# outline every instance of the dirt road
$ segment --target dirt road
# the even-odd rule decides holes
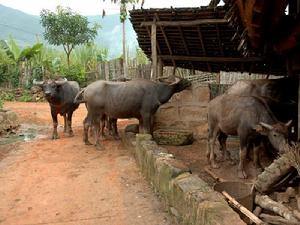
[[[39,138],[27,142],[23,142],[7,145],[0,145],[0,152],[10,149],[0,162],[0,224],[11,225],[40,225],[44,224],[89,225],[168,225],[173,224],[158,199],[140,173],[133,157],[124,147],[120,141],[115,141],[110,138],[104,141],[105,150],[97,151],[94,146],[85,146],[82,141],[82,121],[85,115],[85,109],[83,105],[74,113],[73,128],[75,136],[70,138],[63,135],[61,126],[59,129],[59,134],[61,138],[57,140],[50,140],[52,127],[48,103],[8,103],[4,106],[17,112],[22,123],[29,127],[37,127]],[[127,121],[120,121],[119,126],[123,128]],[[62,124],[62,117],[59,122]]]

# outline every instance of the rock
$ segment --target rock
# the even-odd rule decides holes
[[[288,187],[286,190],[286,194],[291,198],[296,196],[296,190],[292,187]]]
[[[275,192],[274,195],[275,193],[276,200],[280,203],[288,203],[289,201],[289,195],[285,192]]]
[[[38,86],[32,86],[30,90],[31,93],[34,94],[41,92],[42,92],[42,88]]]
[[[139,125],[137,124],[130,124],[125,127],[125,129],[126,134],[128,132],[135,133],[139,133]]]
[[[19,125],[19,123],[17,115],[15,112],[9,110],[5,110],[0,112],[0,134],[3,133],[10,131],[17,128]]]
[[[164,145],[175,145],[175,146],[192,144],[194,139],[193,138],[193,134],[191,131],[185,130],[173,130],[163,129],[159,129],[153,132],[153,137],[155,141],[159,144]]]

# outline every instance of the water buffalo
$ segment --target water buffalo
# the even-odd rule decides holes
[[[151,133],[152,131],[153,116],[160,105],[166,103],[174,93],[179,92],[190,86],[191,83],[185,79],[180,79],[176,78],[176,81],[172,83],[160,82],[156,82],[144,79],[137,79],[125,82],[112,82],[100,80],[94,82],[89,85],[75,98],[75,102],[85,102],[87,107],[88,113],[84,121],[84,142],[87,144],[91,144],[88,140],[88,130],[91,124],[96,127],[96,146],[100,148],[99,137],[99,126],[101,118],[105,115],[111,118],[137,118],[139,121],[140,131],[144,133]]]
[[[68,135],[73,137],[72,124],[72,116],[73,112],[77,109],[79,105],[78,103],[74,103],[74,99],[78,92],[79,92],[80,88],[77,82],[73,81],[67,81],[67,79],[59,79],[57,80],[50,79],[43,81],[38,81],[34,80],[32,84],[42,87],[46,100],[49,102],[53,124],[53,130],[52,139],[58,139],[59,137],[57,132],[57,128],[58,124],[57,117],[58,113],[64,117],[64,132],[69,134]]]
[[[227,151],[223,141],[226,140],[227,135],[238,135],[240,140],[240,159],[238,167],[238,176],[241,178],[247,178],[247,175],[244,169],[244,164],[247,152],[247,148],[252,144],[254,145],[254,162],[256,167],[260,166],[257,159],[259,146],[258,140],[261,135],[266,136],[275,149],[281,151],[285,151],[287,148],[287,139],[289,131],[288,130],[291,121],[287,122],[286,124],[278,121],[266,103],[264,99],[254,96],[241,96],[230,94],[223,94],[210,101],[208,107],[208,126],[209,130],[208,137],[208,150],[207,155],[210,163],[213,168],[219,168],[215,161],[215,154],[214,152],[216,139],[219,138],[222,150]]]
[[[298,109],[298,77],[283,77],[285,78],[273,79],[268,79],[246,80],[242,80],[238,81],[231,86],[224,94],[233,94],[245,96],[258,96],[264,98],[264,99],[278,120],[283,121],[287,121],[292,120],[296,123],[298,115],[297,111]]]

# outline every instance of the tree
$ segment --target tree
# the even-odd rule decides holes
[[[62,45],[65,52],[67,56],[67,61],[69,67],[70,64],[70,55],[75,46],[82,44],[87,43],[91,41],[96,37],[99,26],[96,24],[90,28],[87,18],[76,13],[72,12],[70,8],[64,8],[58,5],[56,12],[52,12],[48,10],[43,9],[40,14],[41,18],[41,24],[45,29],[44,33],[44,37],[50,44],[58,46]]]
[[[130,4],[134,5],[135,4],[139,3],[140,1],[142,2],[141,5],[145,4],[144,3],[144,0],[111,0],[112,3],[120,3],[120,21],[122,24],[122,37],[123,55],[123,74],[126,78],[127,76],[127,66],[126,49],[126,45],[125,22],[127,18],[127,5]],[[103,16],[105,13],[105,11],[103,11]]]

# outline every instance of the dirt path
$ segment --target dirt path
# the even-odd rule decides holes
[[[46,132],[44,137],[29,142],[7,145],[0,145],[1,150],[13,149],[0,161],[0,224],[15,225],[70,224],[83,225],[166,225],[173,224],[151,189],[141,175],[133,157],[124,147],[121,142],[110,139],[104,141],[105,150],[99,152],[92,146],[85,146],[82,141],[82,122],[86,109],[82,106],[75,112],[73,125],[75,136],[71,138],[63,136],[61,126],[59,130],[60,139],[53,141],[49,139],[51,132],[51,123],[49,107],[46,103],[6,103],[5,107],[15,110],[19,115],[21,122],[34,126],[46,126],[47,129],[40,129],[39,134]],[[120,127],[124,126],[128,121],[121,121]]]

